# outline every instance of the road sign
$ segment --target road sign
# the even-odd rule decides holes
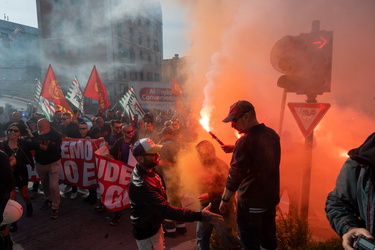
[[[326,103],[288,103],[288,106],[298,125],[305,138],[307,138],[315,128],[328,110],[332,104]]]

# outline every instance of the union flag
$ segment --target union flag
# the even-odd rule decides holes
[[[107,107],[111,107],[107,96],[107,92],[105,87],[99,75],[95,65],[94,66],[91,73],[91,74],[89,78],[83,95],[86,97],[94,99],[98,101],[99,101],[98,112],[99,116]]]
[[[56,77],[51,65],[50,63],[49,65],[41,91],[41,96],[53,103],[55,107],[55,111],[60,111],[63,113],[67,112],[73,115],[72,109],[65,98],[61,88]]]
[[[172,79],[172,86],[171,90],[173,95],[178,96],[182,95],[183,91],[183,89],[181,85],[173,78]]]

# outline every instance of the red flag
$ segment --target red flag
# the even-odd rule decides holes
[[[55,75],[51,65],[49,65],[43,85],[41,92],[41,96],[54,103],[55,109],[55,111],[60,111],[64,113],[67,112],[73,115],[72,109],[65,98],[57,79]]]
[[[99,101],[98,114],[101,114],[104,109],[110,106],[110,104],[108,100],[107,93],[106,89],[96,69],[96,66],[94,66],[88,81],[83,95],[86,97],[94,99],[98,101]]]
[[[171,90],[173,95],[179,96],[182,95],[183,90],[181,85],[173,78],[172,79],[172,88]]]

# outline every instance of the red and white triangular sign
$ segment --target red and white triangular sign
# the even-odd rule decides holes
[[[318,124],[330,107],[332,105],[328,103],[288,103],[288,106],[298,125],[305,138],[308,137]]]

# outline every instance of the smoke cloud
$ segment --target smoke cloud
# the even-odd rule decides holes
[[[248,100],[254,104],[259,121],[278,131],[283,89],[277,87],[277,80],[282,75],[272,67],[270,61],[270,53],[274,44],[285,35],[297,36],[302,33],[310,33],[313,20],[320,20],[320,30],[334,31],[331,91],[317,97],[318,103],[330,103],[332,106],[314,131],[314,145],[313,149],[309,217],[314,236],[319,240],[335,235],[329,226],[324,213],[325,201],[328,193],[334,188],[336,178],[346,157],[347,151],[360,145],[374,130],[375,115],[374,94],[375,73],[374,68],[375,51],[372,46],[375,42],[375,0],[333,0],[329,1],[321,0],[308,1],[292,0],[275,0],[271,1],[247,0],[183,1],[179,1],[188,8],[187,21],[192,26],[188,33],[191,45],[187,55],[191,63],[193,73],[184,87],[188,91],[193,115],[200,119],[199,113],[203,109],[212,111],[210,125],[214,133],[226,144],[234,144],[236,138],[230,125],[221,122],[227,115],[230,105],[241,99]],[[305,164],[299,153],[304,144],[304,138],[289,110],[286,107],[283,125],[283,131],[279,131],[283,145],[282,174],[282,184],[294,190],[301,190],[301,170]],[[306,96],[289,93],[286,102],[306,102]],[[220,150],[219,145],[215,145],[219,157],[229,162],[230,156]],[[209,139],[209,134],[201,130],[200,139]],[[296,185],[290,187],[291,182]]]

